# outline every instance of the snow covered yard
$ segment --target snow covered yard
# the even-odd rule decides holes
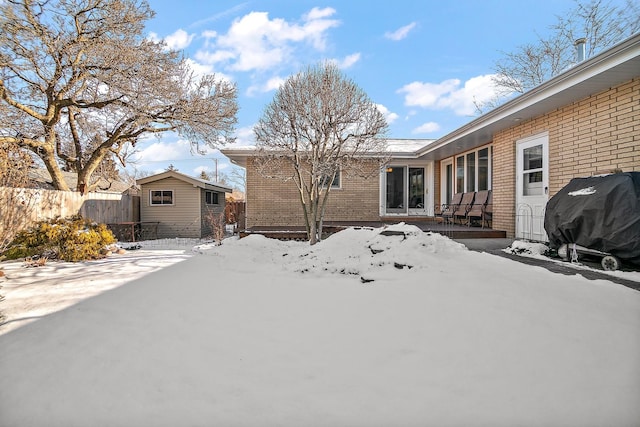
[[[23,261],[2,262],[0,266],[5,276],[0,278],[0,295],[5,296],[5,302],[0,303],[0,309],[5,317],[5,323],[0,325],[0,335],[46,315],[73,305],[85,299],[114,288],[151,272],[185,259],[191,255],[191,248],[195,242],[191,239],[163,239],[165,240],[144,242],[145,248],[141,250],[129,251],[123,255],[115,255],[103,259],[86,262],[73,263],[49,261],[42,266],[26,267]],[[123,246],[137,246],[131,243]]]
[[[0,336],[0,425],[17,426],[198,426],[214,425],[233,426],[459,426],[489,425],[494,426],[638,426],[640,415],[640,292],[609,282],[560,275],[489,254],[473,252],[443,236],[426,234],[411,226],[399,225],[384,229],[347,229],[311,248],[304,243],[269,240],[258,236],[226,240],[222,246],[197,245],[191,256],[181,250],[166,259],[183,260],[161,268],[155,256],[138,261],[149,269],[131,281],[134,268],[126,267],[126,257],[141,257],[148,250],[79,267],[60,265],[55,272],[31,273],[56,286],[68,286],[90,278],[111,278],[112,289]],[[10,268],[3,283],[8,305],[12,304]]]

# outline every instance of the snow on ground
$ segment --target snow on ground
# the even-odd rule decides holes
[[[637,266],[623,263],[623,269],[614,271],[607,271],[600,268],[594,268],[589,265],[579,261],[575,262],[569,262],[556,258],[549,257],[547,253],[549,249],[545,244],[539,243],[516,240],[507,248],[503,249],[504,252],[516,255],[546,260],[562,264],[573,268],[577,270],[595,270],[601,273],[627,280],[640,282],[640,271],[637,270]],[[633,267],[633,271],[628,269]]]
[[[161,239],[161,240],[121,245],[125,248],[136,248],[123,254],[88,262],[70,263],[58,261],[48,261],[41,267],[32,266],[28,267],[21,261],[2,262],[0,266],[5,276],[0,278],[0,295],[5,296],[5,302],[0,304],[0,310],[5,317],[4,324],[0,324],[0,335],[53,312],[61,310],[85,299],[114,288],[151,272],[185,259],[190,255],[191,248],[198,242],[193,239]]]
[[[119,286],[133,274],[126,262],[133,254],[51,271],[42,270],[40,281],[59,286],[105,275],[113,280],[113,288],[0,336],[0,425],[17,426],[209,426],[413,426],[514,426],[638,426],[640,408],[640,293],[608,281],[591,281],[579,276],[566,276],[485,253],[476,253],[442,236],[419,232],[416,228],[402,224],[384,229],[347,229],[312,247],[305,243],[270,240],[260,236],[226,239],[221,247],[203,243],[174,257],[183,260],[158,269],[153,255],[145,261],[148,272]],[[8,296],[3,306],[13,304],[9,283],[29,269],[9,269],[3,291]]]

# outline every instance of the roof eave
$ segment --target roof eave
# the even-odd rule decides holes
[[[166,171],[159,174],[141,178],[135,181],[138,185],[142,185],[171,177],[191,184],[195,187],[204,188],[202,189],[227,193],[231,193],[233,190],[229,187],[221,185],[218,183],[211,183],[203,181],[175,171]]]
[[[431,158],[438,159],[446,157],[455,151],[459,152],[491,142],[495,132],[514,126],[519,122],[532,118],[582,99],[639,76],[640,66],[640,34],[636,34],[604,52],[580,63],[563,73],[494,109],[417,151],[417,156],[426,156],[439,150],[443,155],[432,155]],[[449,147],[448,151],[443,149]]]

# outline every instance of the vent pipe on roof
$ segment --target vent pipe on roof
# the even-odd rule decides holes
[[[576,40],[575,39],[574,46],[576,47],[577,53],[577,62],[579,63],[585,60],[586,54],[586,38],[580,38]]]

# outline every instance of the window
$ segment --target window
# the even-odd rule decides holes
[[[417,168],[409,167],[409,208],[414,209],[421,209],[425,207],[424,201],[424,197],[425,193],[424,188],[425,176],[425,172],[424,168]]]
[[[464,192],[464,177],[465,173],[464,162],[464,156],[459,156],[456,160],[456,193]]]
[[[390,166],[386,168],[386,213],[404,213],[406,208],[405,199],[405,174],[406,168],[401,166]]]
[[[451,179],[455,179],[455,193],[466,192],[473,192],[491,189],[492,147],[486,147],[480,149],[467,152],[455,157],[455,170],[446,169],[446,179],[448,183]],[[531,163],[535,163],[534,155],[530,155]]]
[[[523,150],[523,169],[525,177],[524,182],[523,195],[527,196],[543,194],[543,174],[542,170],[543,164],[543,145],[538,145]]]
[[[478,151],[478,191],[489,190],[489,148],[485,148]]]
[[[474,192],[475,190],[476,184],[475,180],[476,176],[475,172],[476,170],[476,162],[475,160],[476,156],[476,152],[471,152],[466,155],[467,168],[466,175],[466,192]]]
[[[212,191],[205,191],[205,203],[209,205],[215,205],[219,204],[219,193]]]
[[[173,190],[150,190],[150,205],[173,205]]]
[[[341,188],[341,170],[337,171],[335,176],[331,184],[331,189]],[[330,178],[326,176],[321,180],[321,185],[322,187],[326,187],[327,182]]]

